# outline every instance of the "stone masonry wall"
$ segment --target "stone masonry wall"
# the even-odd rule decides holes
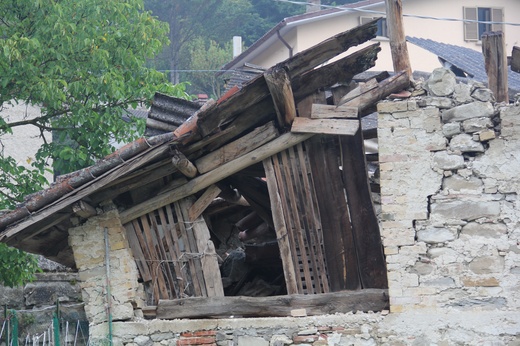
[[[371,345],[520,345],[520,203],[518,196],[520,185],[520,107],[496,104],[489,90],[480,85],[457,84],[452,72],[440,69],[435,71],[425,85],[414,90],[415,97],[405,100],[382,101],[378,105],[379,118],[378,124],[381,194],[381,228],[388,269],[390,311],[366,312],[295,318],[240,318],[185,320],[145,320],[137,316],[132,317],[131,302],[136,299],[135,265],[131,265],[123,230],[117,219],[117,211],[111,211],[72,231],[71,238],[80,272],[88,314],[92,320],[91,335],[102,337],[107,331],[103,297],[104,282],[103,227],[110,227],[114,271],[120,272],[121,297],[116,299],[121,313],[113,326],[113,345],[142,346],[179,345],[258,346],[306,345],[320,346]]]
[[[107,273],[105,251],[105,229],[107,227],[110,252],[110,273],[111,313],[113,321],[126,321],[134,318],[134,307],[137,313],[143,302],[138,297],[139,286],[137,280],[138,275],[137,268],[126,237],[125,230],[120,221],[118,212],[114,205],[106,205],[102,214],[92,217],[84,224],[69,230],[69,243],[73,250],[76,263],[78,267],[78,273],[87,317],[90,322],[90,333],[91,341],[96,346],[96,340],[105,338],[108,333]],[[95,326],[102,326],[96,330]]]
[[[520,107],[495,104],[491,92],[480,85],[457,84],[454,75],[449,71],[441,69],[435,71],[425,85],[430,95],[407,101],[379,103],[379,151],[381,167],[382,232],[387,260],[391,311],[396,312],[421,308],[447,308],[518,311],[520,306],[519,295],[520,268],[519,229],[520,216],[518,194],[520,187],[518,173],[520,169]]]

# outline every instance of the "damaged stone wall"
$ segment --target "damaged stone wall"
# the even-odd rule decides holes
[[[382,232],[388,264],[389,292],[392,312],[429,308],[493,309],[515,311],[520,307],[518,297],[520,254],[518,243],[520,236],[518,207],[520,156],[520,107],[495,104],[491,92],[479,84],[457,84],[454,76],[449,70],[437,69],[424,85],[430,94],[415,100],[378,103],[382,210]]]

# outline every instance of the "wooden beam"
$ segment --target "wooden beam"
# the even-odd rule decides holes
[[[516,72],[520,73],[520,47],[518,46],[514,46],[512,51],[511,60],[511,69]]]
[[[378,87],[371,89],[366,92],[359,95],[359,96],[344,103],[341,105],[348,106],[357,107],[360,116],[366,115],[364,111],[368,110],[379,101],[394,92],[408,87],[411,81],[405,71],[401,71],[393,76],[379,83]]]
[[[305,309],[307,316],[312,316],[359,311],[381,311],[389,308],[387,290],[369,289],[371,290],[348,291],[311,295],[294,295],[263,297],[249,297],[245,296],[231,297],[188,298],[173,300],[158,300],[157,311],[157,319],[206,318],[211,317],[218,318],[234,316],[249,317],[284,317],[291,316],[291,310],[300,309]]]
[[[279,126],[281,128],[289,127],[296,116],[296,108],[290,78],[284,68],[276,65],[274,68],[270,69],[263,74],[272,97],[276,112]]]
[[[228,144],[202,157],[195,161],[195,165],[200,173],[203,174],[208,172],[223,164],[233,160],[240,156],[249,152],[278,137],[279,133],[274,124],[274,122],[270,122],[255,129],[251,132]]]
[[[307,133],[322,134],[345,135],[354,135],[359,128],[359,120],[333,119],[311,119],[299,117],[295,119],[291,128],[291,132],[296,133]]]
[[[344,83],[349,81],[357,74],[365,71],[374,66],[378,52],[381,50],[379,42],[359,50],[339,60],[301,75],[296,76],[292,78],[292,84],[295,100],[298,102],[310,95],[315,94],[317,90],[325,87],[329,87],[340,82]]]
[[[287,133],[274,140],[256,149],[205,174],[199,176],[191,180],[187,183],[177,188],[166,194],[162,194],[150,199],[145,202],[132,207],[120,213],[121,219],[123,224],[149,212],[193,194],[243,169],[261,161],[268,157],[297,144],[311,137],[313,134],[301,134]]]
[[[183,153],[178,150],[179,149],[174,148],[173,150],[172,148],[172,163],[174,166],[176,168],[183,174],[187,177],[191,178],[195,177],[198,173],[196,166],[189,160],[186,157]]]
[[[508,86],[508,79],[507,56],[505,49],[505,40],[503,32],[499,31],[497,32],[487,32],[482,35],[482,50],[485,62],[485,68],[488,78],[488,86],[494,94],[497,102],[509,103]]]
[[[405,71],[408,77],[412,79],[412,71],[407,47],[406,40],[406,36],[404,31],[402,11],[402,0],[385,0],[386,6],[386,18],[389,37],[390,41],[390,45],[394,71],[395,72]]]
[[[72,209],[74,213],[82,218],[86,219],[97,214],[96,208],[95,208],[86,202],[82,200],[80,200],[72,205]]]
[[[339,105],[343,105],[349,101],[350,101],[357,98],[366,93],[378,87],[379,83],[374,77],[373,79],[371,79],[366,82],[359,83],[359,85],[354,89],[348,93],[343,96],[338,103]]]
[[[193,222],[194,220],[198,218],[211,203],[221,192],[221,190],[217,185],[212,185],[208,187],[201,197],[189,208],[188,212],[189,220]]]
[[[312,104],[312,110],[311,119],[331,119],[336,118],[343,119],[347,118],[354,119],[358,119],[358,109],[355,107],[341,106],[318,104]]]

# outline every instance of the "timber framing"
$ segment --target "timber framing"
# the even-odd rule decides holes
[[[140,139],[95,165],[62,178],[60,183],[27,199],[19,208],[0,217],[0,241],[27,251],[40,254],[75,269],[76,264],[67,240],[69,229],[102,213],[105,205],[115,205],[138,269],[138,279],[146,289],[146,315],[162,318],[190,318],[239,316],[290,316],[295,310],[310,315],[352,311],[376,311],[388,308],[386,268],[377,219],[371,195],[375,188],[368,178],[367,162],[377,163],[377,154],[366,155],[363,136],[375,138],[375,130],[362,128],[360,119],[369,113],[377,101],[408,86],[409,80],[405,71],[388,78],[368,81],[362,87],[342,96],[337,89],[332,100],[325,95],[334,85],[350,83],[355,75],[374,67],[380,47],[376,43],[351,52],[351,48],[376,37],[377,25],[374,21],[335,36],[270,68],[239,89],[235,88],[223,97],[195,109],[185,121],[178,122],[178,103],[186,110],[186,103],[164,95],[156,95],[155,117],[167,122],[168,114],[172,113],[171,126],[164,129],[168,133],[149,139]],[[226,272],[226,263],[240,242],[249,270],[237,278]],[[251,289],[248,284],[267,274],[265,289]]]

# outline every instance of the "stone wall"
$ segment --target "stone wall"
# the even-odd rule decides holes
[[[132,315],[129,303],[138,306],[135,266],[130,259],[123,231],[114,210],[71,231],[71,240],[82,279],[87,312],[91,319],[91,335],[102,337],[108,329],[105,316],[102,310],[104,282],[103,227],[109,227],[115,270],[121,275],[122,297],[117,302],[123,312],[113,324],[113,345],[143,346],[160,345],[200,345],[239,346],[276,345],[520,345],[520,203],[518,199],[520,162],[520,107],[495,104],[489,90],[480,85],[457,84],[452,72],[437,70],[425,84],[426,93],[420,86],[414,90],[415,97],[408,100],[384,101],[378,104],[381,199],[381,225],[388,270],[390,311],[376,312],[357,312],[327,316],[292,318],[238,318],[195,320],[146,320]]]

